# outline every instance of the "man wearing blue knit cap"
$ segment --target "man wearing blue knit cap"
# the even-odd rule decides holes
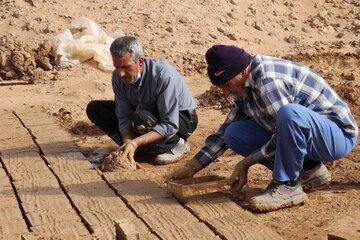
[[[347,105],[320,75],[313,70],[303,65],[283,59],[260,55],[251,56],[243,49],[234,46],[214,45],[207,51],[205,56],[208,67],[208,75],[212,84],[221,89],[226,96],[230,94],[234,96],[235,103],[225,121],[214,134],[208,136],[203,147],[183,168],[172,173],[169,178],[177,179],[191,177],[197,172],[208,165],[222,154],[228,148],[245,157],[236,166],[230,178],[234,181],[233,191],[240,191],[246,183],[248,170],[253,164],[260,163],[272,170],[272,180],[264,193],[249,200],[249,205],[253,210],[261,212],[271,211],[300,204],[307,200],[305,191],[330,182],[331,178],[330,174],[322,162],[337,160],[345,156],[352,150],[356,143],[358,132],[358,127]]]

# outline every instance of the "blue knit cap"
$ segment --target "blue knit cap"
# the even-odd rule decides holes
[[[206,61],[208,65],[207,69],[210,80],[213,85],[220,85],[225,83],[240,73],[250,64],[252,56],[243,49],[235,46],[223,45],[215,45],[208,49],[205,55]]]

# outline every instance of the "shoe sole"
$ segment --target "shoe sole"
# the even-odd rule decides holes
[[[314,178],[310,180],[305,183],[302,182],[301,184],[303,188],[304,191],[308,191],[316,188],[322,186],[330,184],[331,180],[331,176],[329,175],[322,175],[324,176]]]
[[[165,165],[174,163],[180,160],[181,157],[171,160],[155,160],[155,162],[154,160],[155,164],[160,165]]]
[[[309,200],[306,194],[304,193],[302,197],[301,196],[296,196],[296,198],[288,202],[280,204],[268,204],[260,205],[252,206],[254,205],[249,205],[249,207],[252,211],[259,212],[268,212],[277,210],[294,206],[302,204],[306,204]]]

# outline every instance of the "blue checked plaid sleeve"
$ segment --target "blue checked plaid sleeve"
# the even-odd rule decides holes
[[[224,134],[226,129],[230,124],[231,122],[236,121],[243,119],[248,119],[246,115],[241,111],[239,109],[238,105],[234,104],[231,109],[225,120],[214,134],[208,136],[202,148],[194,157],[196,159],[200,162],[203,167],[207,166],[213,161],[223,154],[228,148],[224,141]],[[236,98],[234,102],[237,102]]]

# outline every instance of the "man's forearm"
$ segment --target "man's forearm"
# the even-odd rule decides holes
[[[259,162],[260,161],[252,156],[254,155],[250,155],[243,160],[243,161],[246,167],[249,168],[253,165]]]
[[[130,140],[134,138],[133,134],[131,129],[124,129],[120,131],[120,132],[123,142],[127,142],[125,141]]]
[[[132,140],[139,146],[146,145],[157,141],[163,138],[158,132],[154,131],[151,131],[138,137]]]

